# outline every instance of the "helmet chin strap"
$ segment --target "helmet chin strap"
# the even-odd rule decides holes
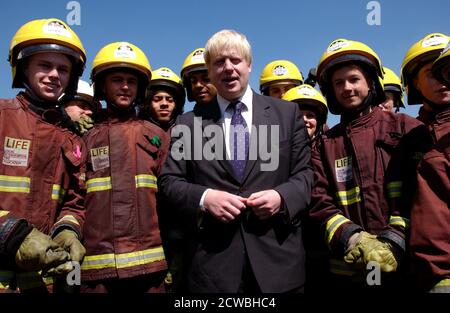
[[[360,106],[353,110],[347,111],[342,111],[341,117],[341,121],[345,123],[348,123],[355,119],[359,117],[367,114],[370,113],[372,108],[375,104],[374,105],[374,100],[376,97],[376,92],[373,90],[369,90],[368,95]]]
[[[40,108],[44,110],[52,108],[58,106],[59,102],[58,100],[55,101],[43,100],[37,96],[37,95],[28,84],[29,83],[24,82],[23,84],[25,88],[25,92],[30,100],[33,106]]]
[[[450,102],[448,102],[445,104],[441,104],[441,105],[434,102],[422,95],[423,102],[429,105],[433,111],[433,113],[437,114],[443,111],[444,111],[450,107]]]

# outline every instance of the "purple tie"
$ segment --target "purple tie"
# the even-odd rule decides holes
[[[239,181],[242,181],[246,165],[249,147],[249,131],[246,122],[241,113],[244,105],[242,102],[238,101],[236,102],[230,103],[229,108],[233,109],[233,114],[231,119],[230,128],[231,153],[231,158],[230,162]]]

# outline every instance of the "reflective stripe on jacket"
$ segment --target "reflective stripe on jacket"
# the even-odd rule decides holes
[[[435,144],[424,156],[418,167],[418,182],[411,211],[411,231],[410,246],[412,257],[413,273],[419,288],[423,291],[427,291],[442,279],[442,283],[435,286],[434,291],[441,289],[450,290],[450,208],[450,180],[449,176],[450,170],[450,108],[436,115],[434,122],[428,125]]]
[[[347,125],[340,123],[323,135],[320,142],[311,153],[315,172],[315,184],[312,194],[312,208],[309,215],[322,225],[325,239],[334,254],[338,259],[342,257],[347,240],[354,232],[364,230],[373,234],[385,236],[404,248],[404,233],[409,223],[408,214],[399,200],[403,197],[403,185],[414,173],[416,161],[410,143],[421,137],[413,138],[415,133],[426,136],[426,127],[418,121],[405,115],[382,111],[377,107],[370,113],[356,119]]]
[[[85,245],[87,252],[81,267],[82,271],[82,280],[98,280],[117,277],[121,278],[132,277],[163,270],[167,268],[161,241],[156,208],[157,177],[168,149],[169,138],[160,128],[146,121],[136,119],[133,114],[119,118],[110,118],[98,124],[84,137],[88,150],[88,159],[86,181],[87,192],[86,199],[86,225],[84,229]]]
[[[44,116],[39,116],[29,108],[29,102],[24,94],[20,93],[15,99],[0,101],[0,226],[8,217],[23,218],[45,234],[51,234],[57,227],[69,227],[81,235],[81,230],[84,219],[84,183],[81,179],[85,156],[84,143],[78,136],[47,121]]]

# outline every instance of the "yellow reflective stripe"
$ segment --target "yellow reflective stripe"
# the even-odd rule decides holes
[[[402,193],[402,188],[403,182],[401,181],[394,181],[387,184],[387,189],[388,197],[391,198],[396,198],[401,197]]]
[[[338,191],[336,194],[338,199],[338,203],[341,205],[349,205],[361,201],[360,193],[360,189],[357,185],[355,188],[345,191]]]
[[[442,280],[433,287],[441,287],[450,286],[450,279],[444,279]]]
[[[62,202],[65,194],[67,192],[63,189],[62,189],[60,185],[54,184],[52,188],[52,197],[51,195],[52,200],[57,200],[60,202]]]
[[[101,269],[108,268],[125,268],[138,265],[142,265],[147,264],[158,261],[164,260],[165,258],[164,252],[162,246],[154,248],[135,252],[119,254],[109,254],[97,255],[85,256],[84,260],[81,266],[81,270]]]
[[[64,216],[55,224],[66,221],[69,222],[73,223],[77,225],[79,225],[79,222],[78,221],[74,216],[70,215],[66,215]]]
[[[404,228],[409,228],[410,223],[409,219],[403,218],[405,217],[397,216],[391,216],[389,220],[389,224],[392,225],[396,225],[401,226]]]
[[[153,188],[157,188],[157,179],[154,175],[144,174],[140,174],[135,176],[136,188],[143,187]]]
[[[115,267],[115,261],[114,254],[104,254],[102,255],[97,255],[85,256],[82,264],[81,265],[81,269],[83,270],[98,269]]]
[[[161,247],[140,251],[132,253],[122,254],[116,256],[117,264],[117,268],[122,268],[139,265],[142,265],[158,261],[164,260],[165,258],[164,252],[162,246]]]
[[[337,229],[343,224],[349,221],[349,220],[342,215],[338,214],[329,219],[326,225],[326,239],[328,244],[330,243]]]
[[[87,188],[87,193],[91,192],[107,190],[112,189],[111,178],[112,177],[103,177],[101,178],[96,178],[90,179],[86,182]]]
[[[30,178],[28,177],[12,176],[4,175],[0,175],[0,192],[14,192],[29,193],[30,191]]]
[[[0,217],[1,217],[5,216],[9,214],[9,211],[4,210],[0,210]],[[1,271],[0,274],[1,276]]]
[[[0,271],[0,290],[5,289],[9,289],[10,283],[11,281],[14,276],[14,272],[10,271]]]
[[[331,272],[338,275],[352,276],[357,273],[350,264],[348,264],[344,261],[339,260],[335,259],[330,259],[329,263],[329,267],[330,271]]]

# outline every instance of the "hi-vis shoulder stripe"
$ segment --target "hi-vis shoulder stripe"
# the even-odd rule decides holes
[[[66,215],[64,216],[55,223],[56,224],[63,222],[69,222],[74,224],[79,225],[79,223],[77,219],[72,215]]]
[[[9,214],[9,211],[4,210],[0,210],[0,217],[1,217],[5,216]]]
[[[10,192],[29,193],[30,191],[30,177],[12,176],[4,175],[0,175],[0,192]]]
[[[112,189],[111,177],[104,177],[102,178],[96,178],[90,179],[86,182],[87,186],[87,193],[97,191],[109,190]],[[157,189],[157,179],[154,175],[146,174],[139,174],[135,176],[135,182],[136,188],[140,188],[144,187]]]
[[[343,191],[339,191],[335,194],[337,195],[337,200],[340,205],[349,205],[361,201],[360,193],[360,189],[357,185],[355,188],[349,190]]]
[[[402,181],[394,181],[387,184],[387,189],[388,197],[391,198],[396,198],[401,197],[402,193],[402,185],[403,185]]]
[[[326,225],[326,240],[328,244],[330,243],[337,229],[343,224],[349,221],[351,221],[342,215],[338,214],[329,219]]]
[[[410,224],[410,223],[409,219],[399,216],[391,216],[389,220],[389,224],[392,225],[396,225],[401,226],[404,228],[409,228]]]
[[[157,186],[157,179],[155,176],[147,174],[140,174],[135,176],[136,188],[142,187],[155,188],[156,190]]]
[[[111,178],[112,177],[104,177],[100,178],[96,178],[90,179],[86,182],[87,188],[87,193],[93,192],[96,191],[100,191],[112,189]]]
[[[164,253],[162,246],[154,248],[130,253],[116,254],[109,254],[95,255],[85,256],[84,260],[81,266],[82,271],[83,270],[104,269],[109,268],[125,268],[139,265],[143,265],[159,261],[166,259]]]
[[[52,188],[52,200],[57,200],[60,202],[62,202],[66,191],[63,189],[62,189],[60,185],[54,184]]]

